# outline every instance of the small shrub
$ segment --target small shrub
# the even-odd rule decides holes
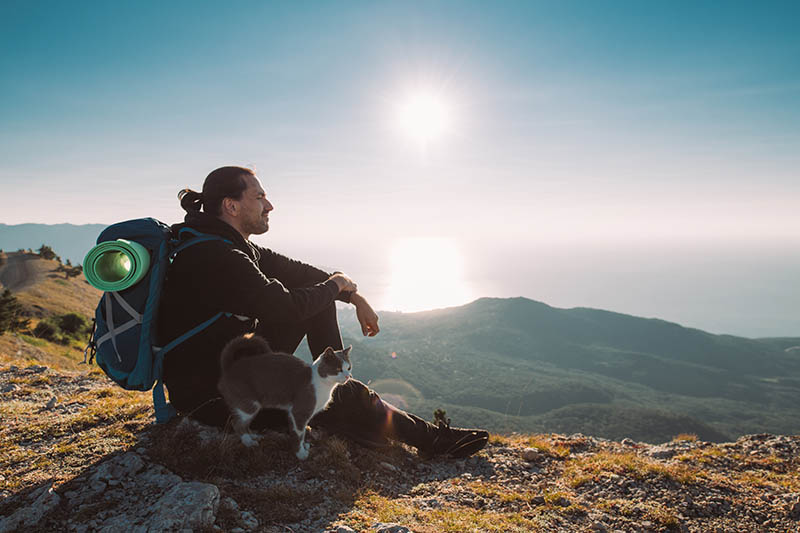
[[[79,337],[85,333],[87,333],[88,323],[84,317],[76,313],[68,313],[60,316],[58,319],[58,326],[64,333],[73,337]]]
[[[40,248],[36,251],[39,253],[40,257],[44,259],[49,260],[55,259],[56,255],[53,249],[49,246],[42,244]]]
[[[64,269],[66,279],[69,279],[71,277],[77,277],[83,273],[83,267],[80,265],[73,267],[65,267],[65,271]]]
[[[59,342],[61,339],[59,328],[47,320],[43,320],[37,324],[32,333],[38,338],[47,340],[53,342]]]
[[[433,420],[434,425],[438,425],[440,422],[444,424],[449,425],[451,420],[448,418],[444,409],[439,408],[434,411],[434,422]]]

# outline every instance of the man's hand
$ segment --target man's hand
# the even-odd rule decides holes
[[[363,335],[372,337],[378,334],[380,330],[378,323],[379,318],[368,302],[359,293],[354,293],[351,298],[351,304],[355,305],[356,309],[356,315],[361,327]]]
[[[337,273],[330,276],[329,280],[334,280],[338,287],[340,292],[354,292],[358,289],[356,283],[352,281],[349,277],[341,273]]]

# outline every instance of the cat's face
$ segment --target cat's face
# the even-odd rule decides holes
[[[322,378],[332,378],[339,383],[343,383],[352,376],[351,372],[352,368],[349,357],[352,346],[349,346],[343,350],[335,350],[329,347],[319,356],[319,373]]]

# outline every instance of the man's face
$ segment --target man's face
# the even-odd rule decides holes
[[[239,219],[240,231],[248,235],[255,234],[262,234],[268,231],[269,227],[268,220],[269,213],[273,208],[272,204],[267,200],[264,189],[257,177],[250,175],[246,175],[247,189],[242,193],[242,197],[238,202],[241,210]]]

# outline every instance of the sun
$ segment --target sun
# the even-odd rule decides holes
[[[395,242],[390,253],[391,278],[386,295],[386,306],[387,310],[410,312],[467,304],[473,297],[465,282],[463,272],[464,260],[454,240],[443,238],[410,238]]]
[[[422,145],[426,145],[441,138],[450,130],[452,119],[451,107],[442,93],[429,88],[418,87],[409,91],[398,99],[395,109],[395,121],[398,129],[408,139]]]

